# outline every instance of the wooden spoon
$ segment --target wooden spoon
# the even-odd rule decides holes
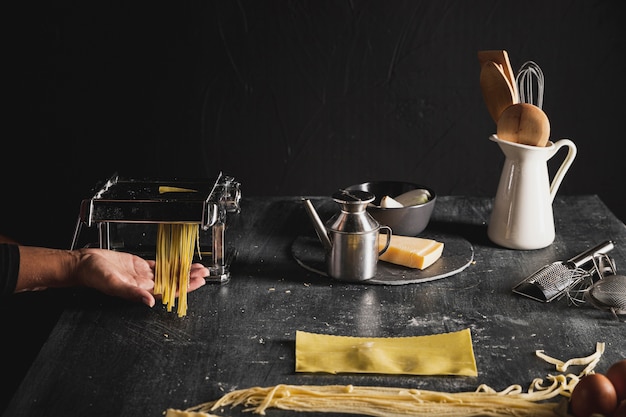
[[[547,145],[550,133],[550,125],[548,117],[542,109],[530,103],[517,103],[508,107],[503,111],[497,124],[497,135],[500,139],[521,144],[543,147]]]
[[[492,61],[486,61],[481,65],[480,80],[480,84],[484,100],[488,110],[494,122],[498,123],[501,114],[509,106],[518,102],[517,97],[501,66]]]

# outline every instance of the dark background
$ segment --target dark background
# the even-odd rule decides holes
[[[17,6],[4,16],[10,25],[10,56],[3,63],[16,74],[4,80],[12,92],[4,99],[9,108],[4,133],[0,229],[25,243],[61,247],[70,245],[81,199],[91,197],[94,186],[117,172],[125,176],[200,177],[214,178],[219,170],[240,180],[244,195],[329,195],[340,187],[367,180],[394,179],[428,184],[441,194],[494,196],[504,157],[488,137],[495,129],[480,92],[477,50],[506,49],[515,72],[527,59],[539,63],[545,75],[544,110],[551,120],[552,140],[571,138],[580,150],[558,193],[567,194],[598,194],[621,219],[626,221],[626,200],[623,195],[622,145],[626,89],[624,9],[617,1],[256,1],[247,1],[95,2],[50,2]]]
[[[619,1],[401,1],[391,0],[369,1],[224,1],[119,2],[14,2],[3,9],[6,30],[3,66],[10,74],[4,78],[5,121],[2,132],[0,231],[26,244],[69,248],[82,199],[91,197],[95,186],[116,172],[129,177],[194,177],[214,179],[219,170],[240,180],[244,196],[283,195],[331,195],[337,188],[364,181],[393,179],[428,184],[441,195],[494,195],[504,159],[498,147],[486,138],[496,130],[481,97],[477,50],[507,49],[515,72],[527,59],[539,63],[545,75],[544,110],[551,120],[552,141],[567,137],[577,144],[579,153],[558,192],[562,194],[597,194],[622,221],[626,220],[623,153],[626,86],[624,6]],[[53,322],[58,301],[42,295],[22,295],[3,307],[3,329],[22,355],[35,354],[45,336],[33,330]],[[46,316],[27,320],[36,305]]]

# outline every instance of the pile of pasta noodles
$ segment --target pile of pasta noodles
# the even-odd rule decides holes
[[[558,396],[569,398],[574,387],[583,376],[592,372],[604,351],[605,343],[597,343],[595,354],[582,358],[575,358],[564,362],[549,356],[540,351],[535,352],[537,356],[554,365],[561,374],[546,376],[547,383],[541,378],[535,379],[525,393],[520,385],[512,385],[499,392],[483,384],[473,392],[448,393],[415,389],[342,385],[317,386],[313,385],[278,385],[271,387],[255,387],[233,391],[214,401],[198,405],[185,410],[168,409],[165,417],[199,417],[216,416],[211,412],[228,407],[244,406],[246,411],[264,415],[267,409],[272,408],[302,412],[325,412],[358,414],[377,417],[430,416],[468,417],[475,416],[492,417],[504,415],[550,417],[567,415],[567,401],[554,402],[550,400]],[[564,374],[570,365],[587,365],[579,374]]]
[[[178,300],[177,313],[179,317],[185,316],[187,311],[187,292],[190,270],[198,237],[199,229],[197,224],[182,223],[178,224],[160,223],[158,226],[156,252],[155,280],[154,293],[162,295],[162,303],[167,306],[167,311],[171,312],[176,302],[176,296],[178,292]]]

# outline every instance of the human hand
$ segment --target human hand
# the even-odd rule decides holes
[[[138,256],[123,252],[102,249],[86,248],[77,250],[78,257],[73,275],[78,285],[93,288],[103,293],[132,301],[143,303],[151,307],[155,305],[154,286],[154,276],[155,260],[146,260]],[[188,292],[194,291],[206,283],[205,276],[209,276],[209,270],[200,263],[191,264]]]

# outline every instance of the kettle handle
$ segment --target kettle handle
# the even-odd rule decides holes
[[[379,233],[383,231],[383,230],[387,231],[384,233],[388,236],[387,237],[386,243],[383,249],[379,251],[379,256],[385,253],[388,249],[390,245],[391,241],[392,234],[392,230],[390,227],[386,226],[380,226],[379,231]]]
[[[555,175],[552,180],[550,186],[550,202],[552,203],[554,199],[562,181],[565,175],[572,163],[577,153],[577,147],[571,140],[567,139],[562,139],[554,143],[554,149],[552,155],[553,157],[558,151],[558,150],[564,146],[569,147],[568,152]]]

